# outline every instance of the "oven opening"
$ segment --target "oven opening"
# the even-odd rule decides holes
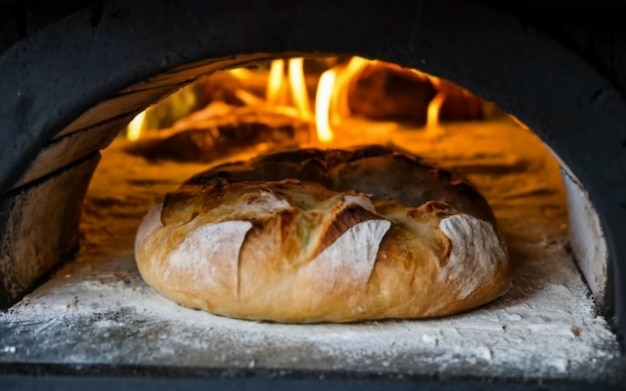
[[[12,307],[0,321],[6,333],[0,345],[1,360],[86,364],[90,363],[168,365],[196,367],[253,367],[498,377],[591,379],[602,378],[619,355],[619,346],[603,314],[607,285],[606,250],[596,214],[578,180],[525,124],[488,102],[445,79],[384,61],[347,55],[276,58],[252,62],[211,73],[138,113],[104,151],[83,203],[80,225],[80,250],[46,281]],[[513,287],[502,297],[481,307],[455,315],[433,319],[368,321],[363,323],[294,325],[231,319],[183,307],[159,295],[142,280],[132,253],[136,230],[147,211],[187,179],[213,165],[252,158],[264,154],[303,148],[348,148],[366,144],[399,148],[466,177],[488,201],[504,235],[513,267]]]

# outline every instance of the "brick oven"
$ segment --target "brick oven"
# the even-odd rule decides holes
[[[298,387],[402,388],[419,385],[436,389],[516,387],[520,389],[623,387],[626,360],[623,356],[626,331],[626,129],[626,30],[610,18],[619,9],[611,4],[551,1],[543,3],[516,1],[505,5],[488,1],[380,1],[360,3],[258,1],[236,2],[99,1],[74,0],[52,5],[33,1],[0,1],[0,154],[0,308],[0,383],[9,389],[51,386],[59,388],[107,387],[242,386],[255,388]],[[120,153],[126,126],[142,111],[188,85],[225,69],[254,68],[276,59],[313,58],[322,59],[355,56],[379,60],[448,80],[524,123],[517,143],[502,150],[530,155],[529,130],[543,142],[561,174],[567,224],[557,227],[563,231],[564,277],[552,279],[548,287],[522,283],[541,279],[551,268],[518,269],[516,296],[477,310],[479,318],[355,325],[317,325],[308,331],[294,326],[202,318],[208,316],[153,297],[134,269],[131,236],[155,190],[168,189],[176,175],[191,175],[201,167],[188,165],[165,168],[134,160],[110,164],[109,156]],[[107,210],[115,218],[133,220],[117,235],[100,214]],[[103,192],[117,180],[132,184],[125,196]],[[96,262],[107,247],[117,257],[115,262]],[[565,301],[543,309],[542,295]],[[100,243],[89,231],[107,232]],[[538,206],[549,223],[551,209]],[[503,144],[515,138],[499,134]],[[165,319],[153,314],[169,310]],[[140,209],[127,209],[134,202]]]

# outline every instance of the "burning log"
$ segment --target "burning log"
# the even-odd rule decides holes
[[[487,106],[485,101],[466,90],[450,82],[441,79],[437,79],[437,90],[445,95],[440,111],[439,116],[442,121],[459,121],[481,119],[486,116]]]
[[[317,131],[317,142],[327,144],[333,141],[335,131],[352,134],[353,119],[404,121],[427,127],[431,137],[438,137],[442,131],[438,121],[482,118],[487,106],[485,102],[453,84],[408,68],[355,56],[337,62],[319,75],[318,62],[309,60],[306,67],[304,58],[276,59],[266,65],[266,69],[252,70],[243,67],[217,73],[189,87],[141,113],[129,124],[127,135],[130,140],[137,140],[145,129],[168,129],[160,135],[134,145],[128,150],[152,160],[156,155],[179,161],[204,161],[218,158],[224,147],[231,152],[259,142],[273,147],[297,145],[297,141],[312,141],[307,132],[314,125]],[[297,132],[296,127],[307,131]],[[356,137],[363,138],[362,132]]]
[[[240,68],[230,71],[216,73],[198,82],[197,92],[207,104],[211,102],[221,101],[234,106],[243,106],[247,104],[235,93],[240,90],[244,90],[260,98],[264,97],[267,86],[267,74],[264,72],[254,72],[244,68]]]
[[[367,66],[355,82],[349,96],[349,105],[352,113],[374,120],[406,120],[423,125],[426,124],[426,116],[428,104],[436,94],[436,90],[428,78],[397,66],[380,63],[375,63]]]
[[[221,103],[221,108],[215,109],[223,115],[213,118],[206,118],[193,120],[185,119],[177,123],[172,128],[156,132],[148,132],[152,134],[128,145],[125,149],[130,154],[143,157],[149,161],[170,160],[180,162],[211,162],[235,154],[255,151],[259,152],[275,150],[298,146],[300,142],[308,136],[309,128],[308,124],[286,115],[269,111],[264,111],[258,108],[240,107],[234,107]]]
[[[484,101],[452,83],[428,76],[415,71],[392,64],[380,62],[371,62],[362,72],[354,83],[349,95],[349,103],[352,113],[372,120],[389,120],[408,121],[424,126],[427,122],[427,114],[429,103],[439,94],[443,94],[443,100],[439,114],[439,119],[445,121],[480,119],[483,115]]]

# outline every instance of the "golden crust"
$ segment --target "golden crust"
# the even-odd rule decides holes
[[[152,211],[142,223],[136,239],[136,256],[140,272],[148,284],[164,295],[184,305],[225,316],[248,319],[303,323],[328,321],[341,322],[390,318],[412,318],[442,316],[469,309],[485,303],[503,294],[510,284],[510,272],[505,246],[486,203],[478,193],[453,194],[455,177],[439,187],[447,198],[406,206],[393,199],[382,200],[354,191],[335,191],[317,183],[292,180],[259,181],[258,176],[279,170],[294,171],[296,179],[311,176],[306,161],[287,158],[282,169],[280,159],[266,167],[274,156],[252,162],[263,168],[259,172],[233,171],[228,179],[224,167],[193,178],[175,192],[168,195],[163,206]],[[321,154],[332,169],[360,162],[368,151],[358,150],[350,153],[350,160],[340,150]],[[433,170],[414,161],[414,179]],[[449,199],[472,212],[459,211],[444,201]],[[408,187],[419,192],[426,187],[412,181]],[[333,183],[342,183],[341,178],[335,177]],[[317,159],[321,153],[309,151]],[[480,202],[471,202],[477,194]]]

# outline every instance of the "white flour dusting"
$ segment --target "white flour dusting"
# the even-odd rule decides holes
[[[452,242],[452,249],[448,262],[442,271],[441,278],[454,280],[462,282],[458,298],[463,299],[475,291],[484,281],[489,280],[495,271],[495,267],[503,261],[507,256],[491,223],[483,221],[466,214],[458,214],[444,219],[440,222],[439,226],[442,231]]]
[[[238,284],[238,263],[240,250],[247,233],[252,227],[252,223],[245,221],[229,221],[221,223],[209,224],[196,228],[184,239],[180,245],[169,254],[168,261],[169,267],[166,272],[165,279],[174,278],[179,282],[182,278],[189,281],[189,291],[202,291],[205,286],[212,287],[222,286],[226,291],[231,290],[232,295],[236,295]]]
[[[384,236],[391,226],[390,222],[386,220],[367,220],[351,227],[302,269],[299,274],[300,278],[313,281],[313,284],[306,284],[320,289],[320,296],[325,291],[336,289],[345,285],[361,287],[365,286],[373,270],[379,247]]]

